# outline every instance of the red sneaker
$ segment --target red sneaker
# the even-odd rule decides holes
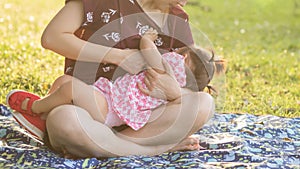
[[[34,94],[21,90],[13,90],[11,91],[10,91],[6,98],[6,101],[10,108],[18,112],[23,114],[27,114],[33,116],[37,116],[37,114],[33,113],[31,109],[32,105],[34,101],[40,99],[40,97]],[[26,108],[26,110],[22,109],[22,104],[25,99],[29,99]]]
[[[36,136],[39,140],[43,140],[44,134],[46,130],[46,120],[41,119],[41,116],[32,116],[24,113],[24,114],[18,112],[12,111],[12,114],[16,121],[28,131],[32,134]]]

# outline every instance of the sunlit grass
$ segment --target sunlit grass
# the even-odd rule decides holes
[[[190,1],[197,6],[189,6],[186,8],[190,13],[191,22],[205,33],[213,44],[215,51],[228,60],[228,69],[226,75],[226,98],[222,103],[225,107],[220,111],[259,114],[271,114],[289,117],[300,117],[300,75],[299,71],[300,51],[300,2],[292,0],[285,1],[281,0],[274,1],[270,0],[265,1],[255,0],[242,1],[234,0],[219,1],[217,0],[207,0],[197,1]]]
[[[43,30],[51,19],[63,4],[63,1],[49,1],[9,0],[11,1],[5,0],[0,2],[0,28],[1,36],[0,48],[1,52],[0,57],[0,70],[1,74],[0,81],[1,88],[0,89],[0,102],[5,104],[5,95],[12,89],[22,89],[32,91],[42,95],[46,93],[54,79],[62,73],[63,57],[56,55],[49,51],[43,49],[40,44],[40,40]]]
[[[300,52],[300,2],[296,0],[224,0],[189,0],[190,2],[185,8],[190,15],[191,26],[203,32],[208,38],[212,44],[216,53],[228,60],[228,69],[223,79],[223,94],[217,102],[224,107],[218,112],[262,114],[270,114],[288,117],[300,117],[300,76],[299,72]],[[18,0],[1,0],[0,5],[0,38],[0,59],[0,103],[5,103],[5,96],[10,90],[18,88],[31,91],[44,96],[54,79],[63,73],[63,57],[43,49],[40,44],[40,38],[45,27],[50,20],[63,5],[64,1]],[[203,42],[196,33],[196,42]]]

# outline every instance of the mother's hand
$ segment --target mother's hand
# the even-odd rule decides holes
[[[144,94],[149,95],[153,97],[171,101],[176,99],[180,97],[181,95],[181,89],[178,82],[176,80],[174,73],[169,64],[165,61],[163,61],[163,64],[165,68],[166,72],[166,73],[161,74],[157,72],[153,69],[152,68],[148,68],[146,72],[145,82],[147,89],[143,88],[140,84],[139,87],[140,89]]]
[[[144,60],[142,55],[140,51],[136,49],[127,49],[122,51],[122,58],[118,64],[118,66],[122,67],[125,70],[129,73],[132,74],[136,74],[143,70],[146,64],[145,60]]]

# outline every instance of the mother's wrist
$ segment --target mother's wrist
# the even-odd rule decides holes
[[[112,48],[111,50],[106,53],[105,57],[104,57],[102,62],[107,63],[116,64],[114,65],[119,65],[121,63],[124,58],[123,59],[124,55],[122,53],[122,49],[120,49]]]

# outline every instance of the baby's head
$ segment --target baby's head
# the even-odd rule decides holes
[[[222,60],[213,60],[215,59],[214,52],[198,47],[192,46],[188,46],[190,47],[184,47],[177,50],[177,52],[185,57],[185,61],[187,78],[187,82],[186,87],[194,91],[203,91],[206,86],[207,88],[214,75],[215,74],[219,74],[225,71],[225,60],[221,59]]]

